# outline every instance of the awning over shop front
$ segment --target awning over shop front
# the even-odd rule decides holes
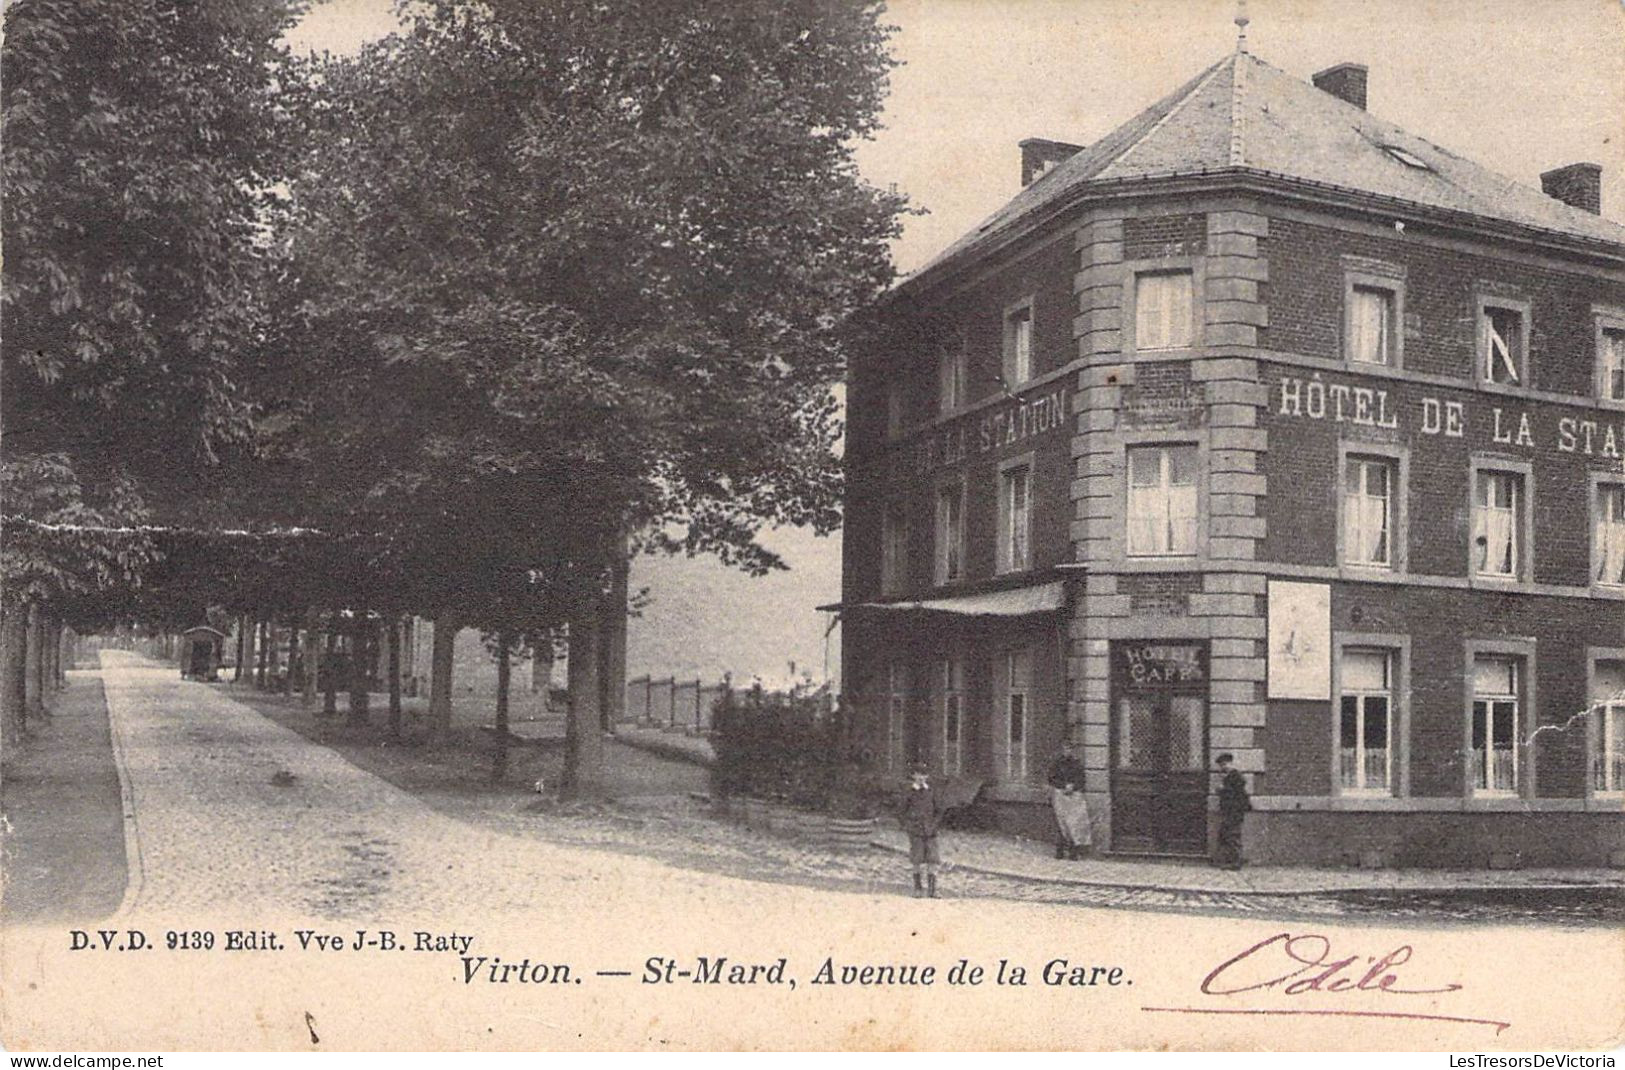
[[[1056,612],[1063,608],[1065,600],[1064,581],[1054,581],[1043,584],[1006,590],[915,601],[855,603],[821,608],[837,609],[844,615],[848,613],[938,613],[978,617],[1013,618]]]

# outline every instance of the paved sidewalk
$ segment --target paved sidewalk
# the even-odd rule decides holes
[[[1054,860],[1052,844],[998,834],[944,830],[941,843],[945,862],[960,868],[1014,878],[1081,886],[1204,892],[1233,895],[1295,895],[1348,891],[1394,891],[1421,892],[1524,888],[1625,888],[1625,871],[1609,869],[1447,870],[1411,869],[1374,870],[1252,866],[1236,871],[1219,870],[1204,863],[1094,856],[1082,861]],[[907,838],[899,829],[883,828],[876,833],[875,846],[906,854]]]

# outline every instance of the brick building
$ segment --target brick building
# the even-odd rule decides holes
[[[1625,228],[1599,216],[1600,169],[1572,163],[1527,189],[1388,124],[1366,111],[1367,68],[1345,63],[1302,81],[1239,49],[1094,145],[1023,141],[1020,193],[896,289],[878,311],[884,339],[851,369],[843,597],[845,687],[859,737],[873,763],[895,769],[914,759],[989,781],[984,797],[1002,824],[1048,834],[1044,772],[1065,735],[1082,745],[1097,843],[1114,852],[1205,854],[1212,839],[1215,753],[1233,751],[1255,797],[1246,850],[1257,861],[1401,865],[1603,864],[1625,854]]]

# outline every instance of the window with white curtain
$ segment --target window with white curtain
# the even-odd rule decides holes
[[[939,414],[946,415],[957,412],[966,402],[967,359],[963,345],[954,344],[939,355]]]
[[[1521,661],[1514,657],[1480,655],[1474,660],[1471,738],[1473,790],[1479,794],[1515,794],[1519,787]]]
[[[1396,483],[1394,465],[1387,459],[1351,456],[1346,459],[1344,478],[1344,563],[1366,567],[1389,568],[1393,563],[1393,505]]]
[[[1524,507],[1524,491],[1522,475],[1511,472],[1484,470],[1476,474],[1474,506],[1474,570],[1476,575],[1494,578],[1516,578],[1519,574],[1522,549],[1521,542],[1522,514]]]
[[[1005,469],[1000,475],[1000,524],[998,550],[999,568],[1001,572],[1013,572],[1027,570],[1031,564],[1030,546],[1031,482],[1032,467],[1024,465]]]
[[[1501,384],[1522,384],[1526,337],[1526,328],[1524,314],[1517,309],[1486,304],[1482,311],[1481,335],[1482,345],[1480,377],[1485,381]]]
[[[882,594],[900,594],[907,588],[909,559],[909,526],[907,512],[900,504],[893,504],[886,509],[883,518],[881,574]]]
[[[1131,447],[1127,451],[1126,553],[1132,556],[1166,556],[1191,555],[1196,552],[1197,516],[1197,448],[1193,445]]]
[[[1594,508],[1594,555],[1596,563],[1595,583],[1608,586],[1625,586],[1625,484],[1598,483]]]
[[[1382,649],[1346,648],[1340,658],[1339,764],[1341,789],[1346,793],[1389,793],[1391,786],[1391,746],[1394,709],[1392,680],[1394,659],[1391,651]]]
[[[1192,273],[1187,271],[1141,273],[1135,278],[1135,347],[1142,350],[1188,347],[1192,344]]]
[[[1391,366],[1394,362],[1395,296],[1393,291],[1372,286],[1354,285],[1350,293],[1348,357],[1351,362]]]
[[[1592,681],[1588,749],[1591,765],[1591,787],[1594,794],[1625,795],[1625,661],[1613,660],[1596,662]]]
[[[1603,399],[1625,400],[1625,329],[1603,329],[1600,338],[1600,389]]]
[[[939,488],[937,499],[935,579],[938,585],[960,580],[964,575],[964,485],[956,482]]]
[[[1032,307],[1030,303],[1008,312],[1005,319],[1003,372],[1006,387],[1013,388],[1033,378],[1033,328]]]
[[[1028,773],[1028,743],[1032,678],[1032,656],[1030,650],[1018,650],[1007,653],[1002,667],[1003,701],[1003,728],[999,759],[1000,770],[1006,780],[1025,780]]]

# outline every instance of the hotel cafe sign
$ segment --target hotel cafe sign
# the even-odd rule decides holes
[[[1324,380],[1319,375],[1309,378],[1283,376],[1274,391],[1273,406],[1275,415],[1386,429],[1399,429],[1402,425],[1420,435],[1447,438],[1480,438],[1486,429],[1491,443],[1514,447],[1554,449],[1559,452],[1618,459],[1625,457],[1625,425],[1618,417],[1565,415],[1543,410],[1534,416],[1515,403],[1473,402],[1425,395],[1406,403],[1386,389]]]

